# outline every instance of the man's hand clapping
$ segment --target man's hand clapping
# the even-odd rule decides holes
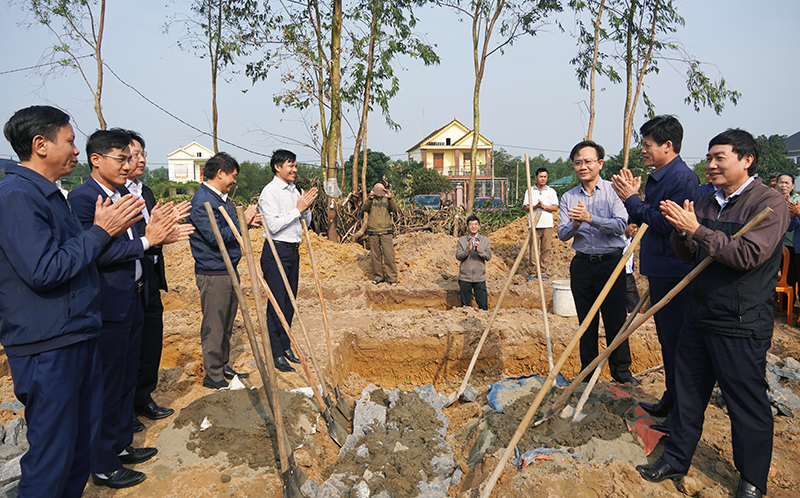
[[[139,198],[135,198],[131,195],[127,194],[118,201],[112,204],[110,198],[102,199],[102,196],[98,196],[95,208],[94,224],[102,228],[113,237],[117,237],[123,233],[135,223],[142,219],[143,215],[139,214],[145,206],[144,201]]]
[[[307,191],[301,190],[301,195],[297,203],[296,207],[301,213],[306,210],[312,205],[316,198],[318,194],[318,188],[314,187]]]

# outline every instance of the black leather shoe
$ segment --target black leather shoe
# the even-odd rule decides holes
[[[661,422],[657,423],[650,426],[651,429],[661,432],[665,434],[670,434],[671,430],[671,418],[669,415]]]
[[[144,473],[123,467],[111,473],[104,474],[105,478],[100,477],[96,474],[92,474],[92,479],[94,484],[100,486],[105,486],[117,489],[125,488],[134,486],[142,482],[146,479],[146,475]]]
[[[224,378],[219,381],[214,381],[207,376],[203,380],[203,386],[208,388],[215,389],[220,389],[228,387],[228,383]]]
[[[233,370],[230,366],[226,365],[223,368],[223,375],[225,379],[232,380],[237,374],[240,379],[247,378],[251,375],[245,372],[237,372]]]
[[[641,385],[641,381],[632,376],[628,376],[628,377],[623,378],[618,381],[621,384],[628,384],[632,386],[637,386]]]
[[[684,478],[685,474],[677,472],[671,465],[659,459],[657,462],[651,465],[639,465],[635,468],[644,479],[650,482],[660,482],[666,479],[677,480]]]
[[[138,415],[144,416],[152,420],[156,420],[168,417],[174,413],[174,409],[164,407],[159,405],[154,401],[151,400],[148,404],[142,407],[134,407],[134,412]]]
[[[652,403],[640,402],[639,405],[642,409],[650,415],[654,417],[666,417],[669,413],[669,409],[659,403]]]
[[[762,498],[763,494],[757,487],[746,480],[742,478],[740,480],[737,492],[735,498]]]
[[[277,370],[284,372],[294,372],[295,370],[287,361],[284,357],[274,357],[274,365]]]
[[[285,350],[284,353],[284,357],[289,361],[293,363],[298,364],[300,363],[300,361],[296,356],[290,347],[289,349]]]
[[[136,433],[140,432],[146,429],[146,426],[140,421],[136,415],[134,415],[133,420],[133,432]]]
[[[122,464],[135,464],[142,463],[149,460],[158,453],[157,449],[152,447],[134,448],[131,446],[127,446],[124,451],[126,454],[118,456]]]

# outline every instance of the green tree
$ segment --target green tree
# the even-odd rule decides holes
[[[210,67],[211,84],[212,136],[214,153],[218,153],[218,121],[217,88],[218,76],[229,66],[233,64],[236,57],[247,54],[256,33],[247,26],[268,26],[266,13],[260,10],[261,4],[255,0],[194,0],[191,5],[192,17],[180,15],[170,20],[165,27],[166,33],[172,25],[180,25],[184,31],[178,42],[180,48],[192,51],[201,58],[208,58]],[[268,2],[263,2],[264,9],[268,9]]]
[[[235,198],[243,203],[249,203],[253,198],[257,198],[265,185],[271,181],[274,175],[269,165],[263,165],[259,163],[249,161],[245,161],[240,164],[240,169],[236,179],[235,192]]]
[[[413,160],[407,161],[403,160],[399,160],[389,164],[385,174],[385,178],[392,190],[400,197],[408,197],[411,191],[406,187],[410,183],[412,179],[411,175],[418,170],[424,169],[423,163]]]
[[[56,38],[57,42],[52,48],[51,56],[54,60],[56,68],[71,68],[77,70],[93,95],[94,105],[100,128],[104,130],[108,127],[102,111],[103,67],[102,46],[105,23],[105,14],[106,0],[89,0],[31,0],[27,8],[34,15],[35,23],[29,24],[32,26],[37,24],[45,26]],[[93,75],[90,69],[90,64],[81,61],[87,56],[78,55],[86,47],[91,49],[95,67]],[[94,76],[94,84],[89,80]]]
[[[686,68],[686,83],[688,94],[684,100],[697,111],[702,107],[711,107],[717,115],[721,113],[727,100],[735,105],[741,96],[740,92],[728,89],[724,78],[720,77],[714,81],[706,75],[702,68],[705,64],[687,53],[673,36],[684,24],[684,20],[677,12],[674,0],[573,0],[570,5],[578,11],[587,11],[596,25],[592,32],[580,25],[579,55],[571,61],[575,65],[581,87],[586,89],[586,76],[597,72],[605,75],[613,82],[624,82],[626,86],[626,97],[623,112],[623,165],[627,165],[633,136],[633,122],[638,101],[643,98],[648,118],[655,115],[655,106],[643,89],[644,78],[649,74],[659,72],[659,62],[668,61],[669,65],[683,64]],[[599,47],[603,44],[610,44],[612,48],[603,52]],[[608,14],[601,25],[603,7]],[[592,85],[590,98],[592,108],[594,98]]]
[[[498,52],[502,53],[518,39],[526,35],[535,35],[544,24],[544,20],[551,12],[560,11],[561,7],[559,0],[468,0],[438,0],[438,4],[455,9],[458,13],[469,17],[472,22],[472,43],[474,74],[474,81],[472,105],[473,111],[473,134],[471,148],[470,175],[467,204],[467,216],[472,213],[474,201],[478,161],[477,150],[480,137],[480,92],[488,58]]]
[[[161,166],[161,167],[153,169],[146,168],[144,172],[139,179],[143,183],[149,186],[151,183],[168,181],[169,177],[169,172],[167,167]]]
[[[367,148],[366,160],[367,158],[366,174],[365,178],[367,191],[379,180],[384,179],[389,169],[390,157],[379,151],[373,151]],[[345,163],[344,171],[345,179],[345,187],[347,188],[352,184],[351,180],[352,176],[355,171],[352,166],[356,157],[354,153]]]
[[[641,151],[641,147],[630,149],[627,166],[635,177],[642,177],[642,186],[646,185],[647,179],[651,170],[644,165],[643,158]],[[607,156],[601,171],[601,177],[609,181],[613,175],[618,174],[621,169],[625,166],[625,150],[623,149],[615,156]]]
[[[83,184],[90,175],[91,173],[91,169],[87,163],[78,163],[70,174],[62,178],[62,184],[63,188],[70,190],[76,186]]]
[[[352,52],[357,62],[353,64],[349,84],[342,90],[342,99],[351,105],[361,108],[361,117],[356,138],[354,157],[351,163],[351,190],[357,192],[357,169],[360,150],[367,148],[367,116],[374,103],[379,106],[388,126],[395,130],[401,127],[390,118],[389,101],[399,92],[399,80],[394,71],[392,64],[397,55],[405,55],[421,59],[425,65],[438,64],[439,60],[432,47],[426,43],[413,30],[417,22],[413,7],[424,4],[427,0],[396,0],[392,2],[384,2],[380,0],[362,0],[349,11],[348,17],[356,23],[367,22],[368,27],[366,36],[356,30],[350,29]],[[362,197],[365,201],[368,188],[367,159],[362,157]]]
[[[407,182],[410,196],[425,194],[432,194],[444,192],[449,192],[454,189],[450,180],[433,169],[423,168],[411,173],[410,178]]]
[[[787,157],[786,139],[787,135],[779,135],[775,134],[768,137],[764,135],[757,136],[757,140],[761,148],[761,156],[759,162],[759,176],[764,179],[768,179],[770,174],[774,172],[782,172],[790,174],[797,177],[800,172],[797,163]]]

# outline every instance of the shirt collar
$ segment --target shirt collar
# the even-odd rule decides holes
[[[96,182],[107,195],[108,197],[112,197],[113,198],[115,194],[119,195],[119,192],[110,190],[104,185],[100,182],[96,180],[95,179]]]
[[[5,168],[5,174],[15,174],[27,179],[36,185],[42,192],[45,197],[46,197],[59,190],[56,184],[36,171],[30,168],[17,163],[13,164],[8,164]]]
[[[736,196],[740,195],[743,191],[754,179],[754,177],[749,177],[749,179],[732,194],[726,198],[724,192],[721,188],[718,188],[714,194],[714,196],[722,209],[729,201]]]
[[[662,167],[655,170],[650,174],[650,177],[657,181],[661,180],[665,176],[670,169],[674,168],[674,166],[683,161],[679,154],[674,158]]]
[[[287,189],[291,190],[294,189],[294,183],[290,182],[286,182],[276,175],[275,175],[273,179],[274,182],[277,182],[278,186],[282,189]]]
[[[594,191],[601,190],[602,190],[601,185],[603,181],[604,180],[600,177],[594,187],[594,189],[592,195],[594,194]],[[580,187],[580,191],[585,195],[589,196],[590,194],[586,193],[584,189],[582,182],[579,186]]]
[[[222,193],[217,189],[208,183],[206,182],[201,183],[204,185],[212,191],[222,198],[223,202],[227,202],[228,194],[224,194]]]

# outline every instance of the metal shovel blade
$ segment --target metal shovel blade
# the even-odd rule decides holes
[[[284,491],[283,498],[311,498],[304,495],[301,489],[302,485],[307,479],[303,473],[302,470],[296,467],[293,457],[292,456],[290,468],[281,474],[281,477],[284,484]]]
[[[342,396],[339,389],[338,385],[334,387],[334,391],[337,399],[336,409],[350,422],[352,422],[354,414],[353,408],[349,404]]]
[[[347,431],[332,417],[329,410],[326,408],[322,415],[328,427],[328,433],[337,445],[341,447],[344,443],[349,435]]]
[[[336,408],[329,395],[325,395],[323,399],[327,407],[327,410],[332,417],[338,424],[341,427],[346,428],[347,433],[349,434],[351,425],[349,420],[338,410]]]

